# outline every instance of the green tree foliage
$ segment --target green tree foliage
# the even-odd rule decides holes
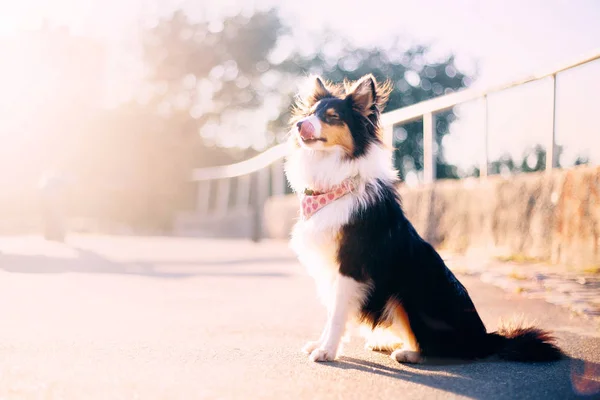
[[[259,12],[248,18],[240,15],[225,19],[222,24],[213,22],[191,22],[183,12],[176,12],[171,18],[160,21],[158,25],[145,33],[143,44],[144,61],[149,71],[148,81],[152,88],[154,97],[164,114],[168,115],[170,110],[178,108],[189,112],[191,118],[195,119],[194,127],[198,129],[208,122],[221,123],[235,111],[253,109],[261,105],[266,90],[260,79],[271,66],[266,60],[281,33],[285,30],[275,10],[264,12]]]

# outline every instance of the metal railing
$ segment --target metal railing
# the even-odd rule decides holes
[[[485,140],[484,156],[480,168],[480,177],[488,176],[488,168],[489,164],[487,142],[489,126],[488,121],[488,95],[547,78],[551,78],[553,82],[552,94],[553,98],[552,115],[553,120],[552,131],[547,133],[546,170],[549,171],[557,165],[556,152],[556,76],[562,72],[593,61],[600,59],[600,51],[595,51],[594,53],[558,68],[505,84],[483,90],[469,89],[463,90],[392,111],[382,115],[382,124],[384,128],[384,136],[387,144],[393,145],[393,129],[395,125],[403,124],[421,119],[423,120],[423,155],[424,183],[432,183],[435,179],[435,155],[434,151],[435,121],[435,114],[452,109],[455,106],[471,101],[480,99],[484,100],[485,114],[485,128],[483,132]]]
[[[233,179],[238,181],[235,209],[247,208],[254,214],[253,238],[257,240],[261,237],[260,229],[264,200],[270,195],[279,195],[285,192],[285,181],[282,160],[286,153],[287,145],[279,144],[248,160],[230,165],[193,170],[192,179],[199,182],[197,202],[197,213],[220,215],[228,212],[230,190]],[[436,180],[435,171],[436,163],[435,140],[436,114],[449,110],[458,105],[475,100],[483,100],[485,108],[485,127],[482,133],[485,139],[484,156],[480,166],[480,177],[487,177],[489,164],[488,153],[488,95],[547,78],[551,78],[553,82],[552,130],[547,134],[546,163],[546,170],[550,171],[557,166],[556,147],[556,78],[559,73],[593,61],[600,59],[600,51],[596,51],[590,55],[579,59],[558,68],[505,84],[483,90],[466,89],[382,114],[382,122],[384,141],[392,148],[394,139],[394,126],[419,120],[423,120],[423,182],[428,185]],[[209,204],[215,189],[217,190],[213,207]]]
[[[198,186],[196,211],[199,216],[206,216],[214,219],[222,217],[233,210],[244,216],[252,215],[252,240],[259,241],[262,235],[262,211],[265,200],[270,195],[283,195],[287,189],[283,167],[283,158],[286,153],[287,145],[279,144],[250,159],[234,164],[209,168],[195,169],[192,174],[192,180],[200,182]],[[231,197],[231,189],[235,182],[236,193],[233,204],[230,209]]]

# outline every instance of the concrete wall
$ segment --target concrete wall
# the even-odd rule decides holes
[[[600,266],[600,167],[580,167],[568,170],[556,170],[549,174],[541,173],[522,174],[506,178],[495,176],[484,180],[472,179],[457,181],[438,181],[432,186],[416,188],[399,187],[405,212],[422,236],[439,248],[461,252],[482,250],[489,254],[523,258],[562,264],[578,269],[587,269]],[[298,201],[294,195],[268,199],[265,211],[265,227],[270,236],[284,239],[288,236],[297,214]]]

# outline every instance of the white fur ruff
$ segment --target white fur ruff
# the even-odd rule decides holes
[[[348,221],[353,212],[360,206],[365,206],[377,201],[376,192],[367,193],[365,189],[368,183],[379,188],[378,180],[389,185],[397,180],[397,175],[392,167],[391,154],[380,146],[372,145],[366,155],[356,160],[346,159],[342,150],[322,151],[302,148],[294,150],[287,159],[285,167],[287,177],[295,192],[302,194],[305,188],[320,187],[329,187],[339,184],[347,178],[352,177],[356,179],[357,186],[354,191],[324,207],[307,220],[299,219],[293,229],[291,242],[291,246],[311,276],[317,280],[318,289],[323,301],[327,303],[331,300],[330,290],[339,270],[337,259],[338,244],[337,237],[340,230]]]

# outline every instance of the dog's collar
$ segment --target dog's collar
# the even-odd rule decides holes
[[[347,178],[339,184],[333,186],[325,191],[317,191],[309,189],[305,189],[304,193],[301,197],[301,214],[303,219],[307,220],[314,214],[322,208],[340,198],[353,191],[356,186],[352,178]]]

